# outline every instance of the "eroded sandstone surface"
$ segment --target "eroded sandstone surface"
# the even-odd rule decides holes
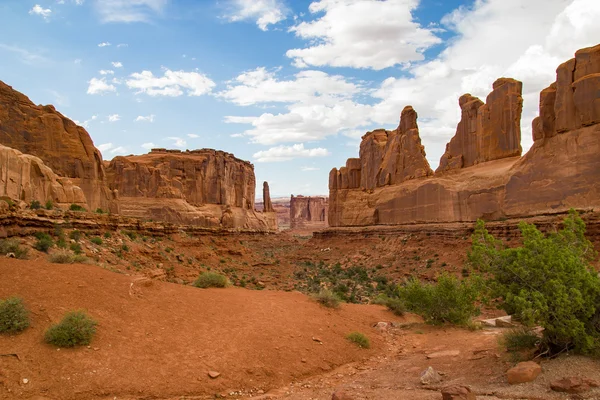
[[[557,68],[557,80],[540,94],[540,116],[533,121],[534,144],[522,158],[520,143],[521,83],[510,78],[501,78],[495,82],[485,104],[467,93],[459,99],[462,115],[456,134],[449,143],[435,175],[428,173],[418,153],[410,152],[411,157],[405,157],[407,147],[398,147],[387,154],[389,131],[380,130],[364,135],[359,159],[348,159],[346,166],[331,171],[329,180],[330,196],[329,226],[356,226],[475,221],[478,217],[490,220],[523,217],[564,212],[570,208],[591,209],[600,206],[600,94],[600,45],[577,51],[574,57]],[[402,165],[402,171],[419,171],[419,173],[404,175],[397,180],[382,177],[383,166],[376,175],[374,167],[393,157],[403,157],[411,163]],[[402,132],[402,120],[397,132]]]
[[[315,196],[310,196],[306,197],[301,195],[296,196],[292,195],[290,201],[290,227],[292,228],[315,229],[316,230],[324,228],[328,226],[328,201],[327,197]]]

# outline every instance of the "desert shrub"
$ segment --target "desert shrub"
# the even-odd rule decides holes
[[[71,251],[73,251],[75,255],[79,255],[82,254],[82,248],[80,244],[78,243],[72,243],[70,246]]]
[[[29,314],[21,299],[16,297],[11,297],[4,300],[0,300],[0,333],[16,333],[24,330],[30,325]]]
[[[515,352],[534,348],[538,345],[540,341],[540,337],[539,337],[527,327],[517,327],[519,328],[514,328],[504,333],[500,339],[500,343],[510,352]]]
[[[49,257],[49,261],[53,263],[62,264],[69,264],[74,262],[74,255],[68,251],[64,250],[60,250],[51,254]]]
[[[91,341],[96,331],[96,327],[97,323],[82,311],[73,311],[66,314],[61,321],[61,322],[52,326],[46,331],[44,339],[47,343],[55,345],[59,347],[73,347],[79,345],[88,345]]]
[[[365,348],[366,349],[370,348],[370,341],[367,336],[359,332],[352,332],[345,337],[350,341],[354,343],[361,348]]]
[[[468,325],[472,317],[480,313],[476,303],[480,295],[479,285],[470,280],[460,280],[444,272],[438,279],[437,283],[422,283],[416,279],[411,279],[404,285],[398,287],[398,297],[404,302],[406,309],[422,316],[426,322],[433,324],[439,324],[447,322],[459,325]]]
[[[4,256],[10,253],[14,254],[16,259],[26,259],[28,254],[28,249],[21,246],[19,241],[15,239],[4,239],[0,241],[0,256]]]
[[[71,204],[69,208],[69,210],[79,212],[86,212],[87,210],[87,209],[80,205],[76,204]]]
[[[475,267],[489,274],[488,286],[492,297],[501,299],[501,306],[508,314],[513,314],[527,326],[541,325],[544,329],[542,344],[550,354],[554,354],[569,349],[585,354],[600,352],[600,279],[589,263],[597,257],[592,245],[585,237],[585,224],[575,211],[571,210],[564,221],[562,230],[544,236],[534,225],[522,222],[519,226],[523,240],[522,247],[509,248],[489,234],[482,221],[478,221],[474,232],[472,249],[468,256],[469,262]]]
[[[103,214],[106,212],[100,208],[97,208],[95,212],[95,213],[99,214]]]
[[[40,202],[36,200],[33,200],[30,204],[30,209],[34,210],[41,209],[42,207]]]
[[[311,295],[315,301],[324,306],[330,308],[339,308],[341,300],[339,296],[327,289],[323,289],[318,293]]]
[[[131,231],[122,231],[123,234],[129,237],[130,240],[135,241],[137,237],[137,234],[135,232]]]
[[[129,250],[129,246],[128,246],[125,244],[124,243],[121,247],[121,250],[125,252],[128,252]]]
[[[48,250],[54,245],[52,237],[51,237],[48,233],[37,232],[35,236],[36,236],[37,240],[33,247],[37,250],[43,252],[48,252]]]
[[[213,272],[204,272],[199,276],[193,284],[195,287],[202,288],[224,288],[229,285],[229,281],[227,277],[223,275]]]
[[[15,206],[16,206],[14,202],[10,197],[6,196],[1,196],[0,199],[0,201],[2,201],[6,202],[11,210],[15,208]]]
[[[103,236],[104,236],[105,239],[111,238],[112,236],[111,232],[107,232],[109,231],[105,232]]]
[[[52,210],[54,207],[53,201],[52,200],[48,200],[45,204],[45,208],[48,210]]]
[[[396,315],[399,316],[403,316],[406,311],[406,306],[403,300],[399,298],[386,298],[384,303],[383,304],[391,311]]]
[[[99,245],[99,246],[103,244],[103,240],[99,237],[95,237],[91,239],[91,242],[94,244]]]
[[[77,230],[72,230],[69,235],[70,239],[71,239],[77,242],[81,239],[82,233],[81,231]]]

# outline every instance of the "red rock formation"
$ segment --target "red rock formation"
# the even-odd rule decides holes
[[[7,196],[12,199],[21,200],[27,203],[36,200],[43,204],[50,200],[56,205],[86,204],[86,199],[83,191],[68,179],[59,177],[37,157],[21,153],[20,151],[0,145],[0,197]]]
[[[276,230],[276,219],[273,212],[259,213],[254,211],[255,185],[254,167],[249,162],[238,159],[229,153],[208,149],[188,151],[153,149],[150,153],[138,156],[117,157],[112,160],[107,170],[107,177],[111,188],[119,192],[122,215],[144,217],[178,223],[214,227],[272,230]]]
[[[380,224],[397,224],[474,221],[478,218],[489,219],[516,218],[565,212],[570,208],[590,209],[600,207],[600,130],[600,45],[578,51],[574,59],[561,65],[557,70],[557,81],[540,94],[540,117],[534,121],[533,128],[535,142],[524,157],[512,157],[521,150],[517,142],[520,110],[520,83],[507,79],[497,81],[486,105],[469,95],[462,96],[460,100],[462,115],[456,134],[448,146],[438,171],[456,170],[452,174],[446,173],[414,179],[369,190],[360,190],[343,183],[347,171],[333,169],[330,175],[330,203],[329,222],[331,226],[360,226]],[[375,158],[380,153],[375,148]]]
[[[327,197],[307,197],[300,195],[296,196],[292,195],[290,202],[290,226],[292,230],[297,228],[318,230],[328,226],[328,201]]]
[[[523,100],[521,96],[522,88],[522,83],[513,79],[501,78],[494,82],[492,91],[488,96],[485,104],[477,98],[467,94],[460,97],[459,102],[461,109],[461,120],[458,125],[456,134],[447,145],[436,172],[440,172],[469,167],[484,162],[521,155],[522,149],[520,143],[521,139],[520,122]]]
[[[69,178],[84,191],[88,206],[92,209],[101,208],[115,212],[118,211],[114,198],[106,186],[104,169],[100,152],[95,148],[91,139],[86,130],[56,111],[53,106],[36,106],[24,95],[14,90],[9,86],[0,81],[0,144],[16,149],[24,153],[37,156],[58,175]]]
[[[263,184],[263,212],[273,212],[275,211],[272,204],[270,195],[270,191],[269,187],[268,182],[265,181]]]

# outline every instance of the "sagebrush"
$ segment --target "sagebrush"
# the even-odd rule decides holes
[[[65,315],[61,322],[50,327],[46,332],[44,338],[47,343],[60,347],[72,347],[80,345],[88,345],[91,341],[96,332],[97,322],[92,319],[82,311],[72,311]]]
[[[224,288],[229,286],[229,281],[227,277],[223,275],[213,272],[204,272],[199,276],[193,284],[195,287],[202,288]]]
[[[4,300],[0,300],[0,333],[15,333],[20,332],[30,326],[29,313],[21,299],[16,297],[11,297]]]

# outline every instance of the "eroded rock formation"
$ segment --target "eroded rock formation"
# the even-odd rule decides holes
[[[107,175],[111,189],[118,191],[122,214],[128,216],[137,216],[177,223],[214,227],[271,230],[276,230],[276,219],[273,212],[258,213],[254,210],[255,184],[254,168],[251,163],[236,158],[230,153],[208,149],[188,151],[153,149],[149,154],[135,156],[122,156],[114,158],[107,169]]]
[[[457,127],[456,134],[447,145],[436,172],[440,172],[472,166],[484,162],[521,155],[521,134],[520,123],[523,100],[521,95],[522,91],[522,83],[513,79],[501,78],[494,82],[492,91],[487,97],[485,105],[479,98],[466,94],[460,97],[459,102],[461,109],[461,119]]]
[[[296,196],[292,195],[290,202],[290,225],[291,229],[299,228],[316,230],[324,228],[328,226],[328,198],[326,197],[311,196],[307,197],[300,195]]]
[[[113,194],[107,188],[101,153],[95,148],[91,138],[85,129],[79,126],[56,110],[53,106],[36,106],[26,96],[0,81],[0,144],[16,149],[26,154],[34,155],[38,157],[59,176],[70,178],[72,182],[83,190],[89,209],[100,208],[117,212],[118,210]]]
[[[269,186],[267,181],[263,182],[263,211],[266,212],[273,212],[275,211],[272,204],[270,195],[270,191]]]
[[[385,153],[382,149],[386,130],[364,136],[360,159],[349,159],[345,168],[331,170],[329,182],[330,190],[329,226],[361,226],[381,224],[399,224],[471,221],[481,218],[489,220],[508,218],[517,218],[564,212],[573,207],[587,209],[600,207],[600,88],[600,45],[578,51],[575,58],[557,67],[557,81],[540,94],[540,116],[533,121],[534,144],[524,157],[518,157],[521,151],[520,144],[521,83],[510,79],[502,78],[495,82],[493,91],[487,98],[486,104],[469,95],[462,96],[459,102],[463,113],[456,134],[449,144],[435,175],[425,174],[398,181],[390,180],[389,185],[372,185],[373,170],[369,165],[383,164]],[[356,184],[357,175],[359,182],[371,183],[365,186]],[[417,158],[416,168],[422,169],[422,165]],[[410,171],[413,166],[403,166]]]
[[[29,203],[35,200],[43,204],[50,200],[55,205],[68,205],[73,204],[86,205],[86,199],[83,191],[72,183],[70,179],[57,176],[42,160],[35,156],[24,154],[17,150],[0,145],[0,197],[4,196]]]

